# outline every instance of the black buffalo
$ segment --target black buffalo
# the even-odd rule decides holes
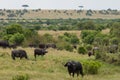
[[[46,45],[42,43],[40,43],[39,46],[39,48],[44,49],[46,48]]]
[[[64,66],[68,68],[69,75],[71,76],[72,74],[73,78],[75,73],[76,73],[78,77],[79,75],[80,74],[81,74],[83,78],[83,68],[81,63],[79,62],[72,61],[68,61]]]
[[[43,56],[48,52],[44,49],[42,49],[36,48],[34,51],[34,56],[36,59],[36,55],[40,55]]]
[[[38,46],[35,44],[29,44],[28,46],[32,48],[36,48]]]
[[[94,55],[94,51],[88,51],[88,55],[89,57],[93,55]]]
[[[77,49],[77,45],[73,45],[71,46],[75,49]]]
[[[4,40],[1,40],[0,43],[0,47],[6,48],[9,47],[9,42]]]
[[[15,57],[19,57],[20,59],[24,58],[28,59],[27,54],[25,50],[12,50],[11,55],[12,59],[15,60]]]
[[[47,45],[46,43],[46,48],[54,48],[55,49],[56,48],[56,44],[52,43],[48,43]]]

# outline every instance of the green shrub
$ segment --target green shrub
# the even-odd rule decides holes
[[[85,60],[87,61],[83,61],[84,74],[97,74],[99,70],[100,66],[101,68],[101,63],[97,61],[89,60]]]
[[[58,49],[60,50],[64,50],[64,49],[71,52],[72,50],[73,52],[73,48],[68,42],[60,41],[59,43],[59,40],[57,44],[56,44]]]
[[[65,32],[64,35],[58,36],[58,38],[68,42],[72,44],[79,44],[79,39],[76,34],[72,33],[69,33]]]
[[[26,74],[22,75],[17,75],[13,77],[12,76],[12,80],[30,80],[28,75]]]
[[[78,53],[81,54],[85,54],[86,53],[86,49],[83,47],[79,47],[78,49]]]
[[[23,34],[17,33],[12,36],[11,37],[9,40],[11,43],[17,44],[21,44],[24,40],[25,38]]]
[[[68,44],[64,46],[65,50],[72,52],[73,51],[73,47],[69,44]]]
[[[95,57],[96,59],[100,59],[102,57],[100,53],[101,52],[96,51]]]
[[[86,48],[88,51],[92,50],[92,46],[88,44],[86,47]]]

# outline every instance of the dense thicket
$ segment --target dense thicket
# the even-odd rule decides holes
[[[106,28],[111,28],[113,23],[118,22],[120,22],[120,19],[108,19],[110,20],[104,19],[18,19],[14,20],[1,20],[0,23],[1,28],[0,29],[2,29],[2,27],[7,26],[9,26],[11,24],[15,24],[15,23],[19,24],[24,27],[26,28],[30,28],[31,30],[31,28],[37,30],[95,30],[99,31]]]

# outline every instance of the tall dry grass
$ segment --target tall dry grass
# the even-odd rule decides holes
[[[63,31],[54,31],[50,30],[52,31],[48,30],[39,30],[38,33],[39,35],[43,35],[47,33],[53,35],[53,37],[58,37],[59,35],[63,35],[65,32],[70,33],[76,34],[79,38],[80,37],[81,31],[74,30],[68,31],[67,30]]]

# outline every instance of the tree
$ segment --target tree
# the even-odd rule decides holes
[[[87,21],[85,22],[81,22],[77,24],[78,29],[81,30],[95,30],[96,28],[95,23],[92,21]]]
[[[112,36],[120,38],[120,23],[118,22],[116,22],[112,24],[110,32],[110,36],[111,34]]]
[[[23,34],[17,33],[13,35],[12,35],[10,39],[9,38],[9,42],[13,43],[14,44],[20,45],[24,40],[24,38],[25,38]]]
[[[22,25],[17,24],[13,24],[11,25],[6,28],[6,33],[9,34],[22,33],[23,31],[23,30],[21,26]]]
[[[81,54],[85,54],[86,52],[86,48],[85,48],[81,46],[78,48],[78,53]]]
[[[84,43],[91,44],[92,44],[95,38],[95,36],[99,33],[97,31],[91,30],[92,31],[88,30],[83,30],[81,33],[81,37]]]

